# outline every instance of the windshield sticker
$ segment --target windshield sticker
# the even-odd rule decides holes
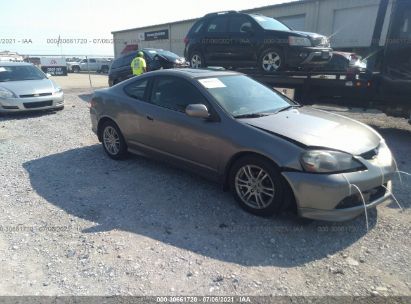
[[[0,72],[3,72],[7,71],[4,67],[0,67]]]
[[[222,82],[222,81],[217,78],[207,78],[205,79],[200,79],[199,81],[204,87],[208,89],[217,88],[223,88],[227,86]]]

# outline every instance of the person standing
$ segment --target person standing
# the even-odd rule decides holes
[[[131,63],[131,68],[134,76],[138,76],[146,72],[146,62],[144,58],[144,53],[140,51],[137,53],[137,57],[135,57]]]

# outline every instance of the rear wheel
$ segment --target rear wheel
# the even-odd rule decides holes
[[[191,55],[189,61],[190,61],[190,65],[191,67],[196,69],[205,67],[205,63],[204,58],[200,52],[196,51],[194,51]]]
[[[106,74],[107,74],[109,69],[108,66],[102,66],[101,69],[101,73]]]
[[[267,73],[274,73],[282,70],[283,69],[285,64],[284,59],[283,53],[279,50],[274,48],[270,48],[262,52],[262,53],[259,59],[259,68],[262,72]]]
[[[233,165],[229,176],[230,188],[234,197],[238,202],[242,208],[251,213],[261,216],[270,216],[282,210],[285,205],[287,185],[285,180],[282,177],[277,167],[269,161],[261,157],[255,156],[248,156],[240,159]]]
[[[117,160],[124,159],[127,155],[127,146],[122,134],[118,127],[115,123],[111,121],[106,121],[102,127],[102,141],[103,147],[108,156],[113,159]]]

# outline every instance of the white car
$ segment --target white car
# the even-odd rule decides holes
[[[40,70],[36,67],[29,63],[13,62],[0,62],[0,113],[26,111],[54,109],[55,110],[62,110],[64,107],[64,94],[60,86],[58,85]]]

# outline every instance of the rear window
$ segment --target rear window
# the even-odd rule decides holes
[[[200,32],[204,25],[205,21],[204,20],[200,20],[196,22],[192,27],[190,31],[190,33],[192,33],[196,34]]]

